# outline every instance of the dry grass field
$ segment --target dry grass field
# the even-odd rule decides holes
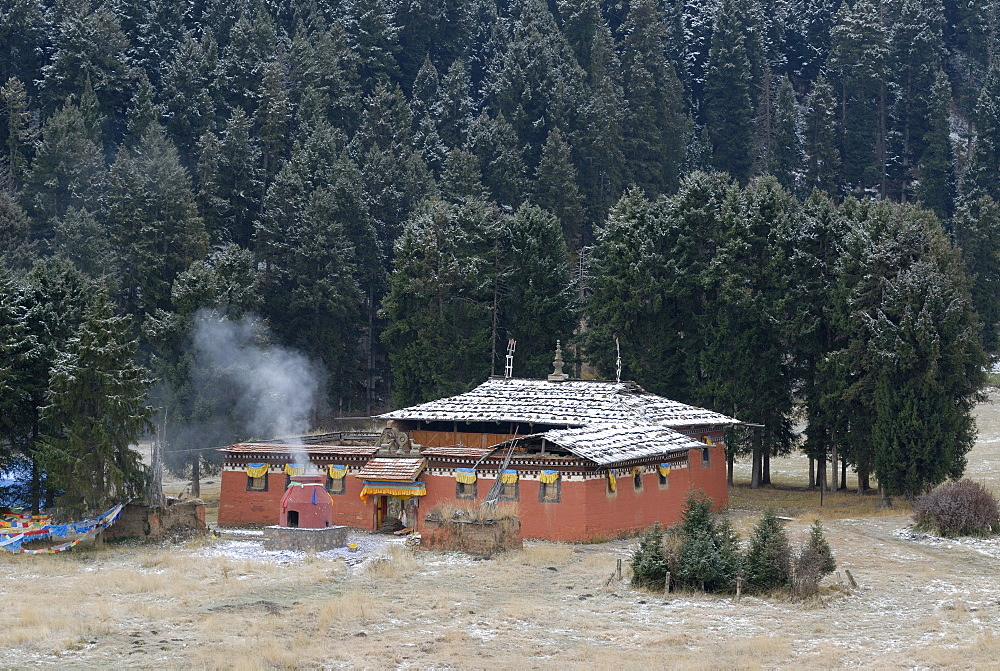
[[[1000,541],[945,541],[911,536],[904,504],[889,512],[876,510],[872,498],[848,493],[828,495],[821,510],[817,493],[803,491],[805,460],[794,458],[775,462],[775,488],[753,491],[739,484],[732,492],[731,514],[745,530],[766,505],[796,519],[788,524],[793,542],[800,542],[811,519],[822,518],[841,572],[848,568],[859,582],[859,589],[840,588],[836,575],[825,580],[821,599],[797,603],[784,597],[735,599],[692,594],[663,596],[631,589],[626,580],[606,583],[620,557],[628,563],[634,540],[591,545],[528,542],[524,551],[487,561],[382,544],[358,564],[308,555],[280,562],[262,555],[226,556],[222,539],[159,547],[117,546],[45,556],[0,555],[5,577],[0,583],[0,667],[209,669],[310,668],[658,668],[728,669],[860,667],[873,668],[996,667],[1000,653]],[[1000,492],[1000,402],[996,394],[978,409],[981,439],[969,459],[969,474]],[[217,482],[204,488],[206,499],[217,494]]]

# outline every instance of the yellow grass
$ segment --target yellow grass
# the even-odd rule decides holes
[[[291,564],[204,555],[222,540],[158,547],[106,547],[51,556],[0,555],[0,622],[0,669],[25,667],[211,669],[386,668],[720,669],[829,668],[994,668],[1000,656],[1000,575],[995,569],[1000,546],[915,542],[894,533],[909,523],[904,501],[887,511],[876,508],[877,497],[858,497],[854,492],[828,494],[821,509],[817,492],[805,490],[805,462],[775,460],[775,487],[749,490],[741,473],[731,493],[730,517],[744,534],[766,506],[795,519],[786,525],[793,547],[802,542],[811,519],[821,518],[842,575],[850,569],[862,588],[842,591],[833,575],[821,584],[821,599],[806,602],[749,596],[737,603],[729,596],[642,593],[628,586],[629,560],[637,539],[612,540],[602,544],[526,543],[524,550],[484,562],[449,553],[416,553],[394,544],[357,566],[313,556]],[[978,409],[981,441],[969,456],[969,474],[996,489],[1000,481],[1000,407],[986,403]],[[613,577],[618,558],[624,559],[624,582]]]

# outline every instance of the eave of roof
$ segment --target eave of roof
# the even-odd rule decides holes
[[[289,456],[300,453],[305,452],[311,456],[371,456],[380,449],[376,446],[313,445],[305,445],[307,446],[272,443],[239,443],[227,447],[219,448],[219,451],[231,455],[266,455]]]

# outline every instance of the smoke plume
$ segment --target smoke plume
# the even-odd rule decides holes
[[[270,343],[266,327],[256,317],[246,317],[239,321],[230,321],[204,309],[195,316],[193,331],[194,355],[195,359],[193,381],[201,390],[212,389],[214,393],[229,396],[234,421],[243,428],[247,436],[259,439],[279,437],[289,439],[300,436],[310,429],[310,419],[316,406],[321,385],[319,370],[300,353]]]

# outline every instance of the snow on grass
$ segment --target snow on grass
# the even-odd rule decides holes
[[[357,565],[377,556],[384,556],[391,545],[403,545],[404,539],[390,536],[353,532],[348,535],[347,542],[358,546],[356,551],[352,552],[346,547],[315,553],[286,550],[268,550],[264,548],[262,531],[226,529],[225,535],[243,536],[247,539],[222,539],[215,541],[209,546],[192,554],[196,556],[256,561],[281,565],[293,565],[300,564],[308,558],[331,561],[342,560],[349,566]]]

